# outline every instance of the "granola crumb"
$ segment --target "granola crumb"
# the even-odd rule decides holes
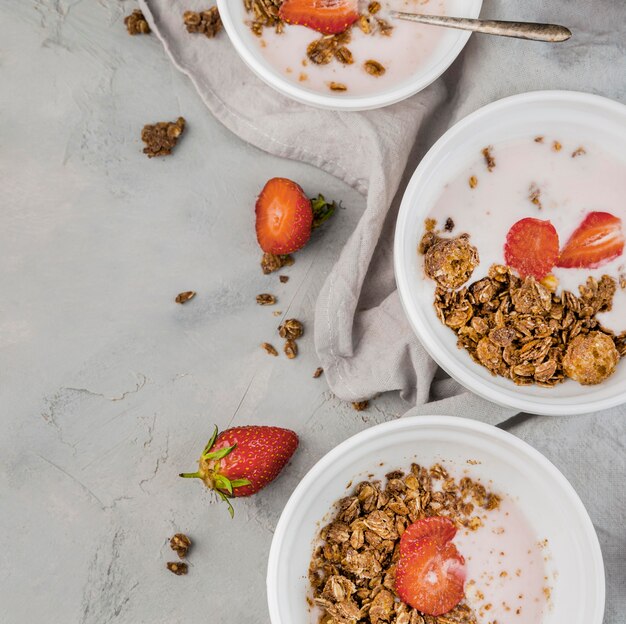
[[[129,35],[149,34],[151,31],[149,25],[140,9],[135,9],[132,13],[124,18],[124,24],[125,24]]]
[[[264,274],[269,274],[278,270],[285,266],[289,266],[293,265],[295,261],[291,255],[276,255],[268,253],[264,253],[261,260],[261,266]]]
[[[335,82],[333,81],[329,83],[329,87],[331,91],[339,92],[343,92],[347,91],[347,86],[343,83]]]
[[[185,291],[178,294],[175,299],[175,302],[179,304],[183,304],[195,297],[196,293],[195,291]]]
[[[256,300],[257,304],[263,306],[272,305],[276,304],[276,298],[272,295],[268,293],[264,293],[256,296]]]
[[[378,77],[383,75],[386,71],[385,67],[379,62],[372,59],[370,59],[364,62],[364,68],[367,73],[373,76]]]
[[[561,151],[562,147],[562,145],[559,141],[555,140],[556,141],[553,141],[552,147],[553,151],[557,151],[555,152]]]
[[[489,172],[493,171],[496,165],[496,162],[492,152],[493,152],[493,146],[488,146],[482,149],[482,153],[484,157],[487,168]]]
[[[529,193],[528,197],[532,204],[536,206],[540,210],[543,208],[542,203],[540,198],[541,194],[541,190],[539,188],[536,183],[532,182],[529,188]]]
[[[471,189],[475,189],[476,188],[478,184],[478,180],[476,176],[472,175],[469,179],[469,185]]]
[[[313,378],[316,379],[320,377],[323,374],[324,370],[322,367],[318,367],[313,374]]]
[[[544,136],[537,136],[536,138],[535,136],[534,142],[539,143],[543,143],[544,141]]]
[[[300,82],[304,82],[308,80],[308,74],[304,73],[306,72],[302,72],[299,74],[299,78],[298,78]]]
[[[159,122],[155,124],[148,124],[143,127],[141,134],[141,138],[146,146],[142,151],[150,158],[157,156],[166,156],[171,154],[185,128],[185,119],[180,117],[174,122]]]
[[[170,538],[170,545],[171,549],[175,551],[181,559],[185,558],[191,546],[191,540],[184,533],[178,533]]]
[[[376,22],[378,29],[379,34],[383,36],[391,36],[394,28],[395,27],[386,20],[380,18],[376,18]]]
[[[289,280],[289,276],[287,275],[280,275],[279,278],[280,282],[283,283],[287,283]]]
[[[278,353],[274,346],[269,343],[265,342],[261,344],[261,347],[270,355],[277,357]]]
[[[450,232],[454,229],[455,225],[453,220],[451,219],[453,218],[448,217],[444,225],[444,231],[449,232]]]
[[[304,331],[304,326],[299,320],[295,319],[288,319],[279,326],[278,331],[280,337],[291,340],[295,340],[299,338],[303,335]]]
[[[183,562],[167,562],[166,565],[167,569],[174,574],[179,576],[183,575],[187,575],[188,571],[188,564]]]
[[[284,352],[288,359],[292,359],[296,358],[298,354],[298,349],[297,344],[295,340],[290,338],[286,340],[284,347]]]
[[[371,2],[370,2],[368,6],[368,12],[373,15],[377,14],[381,9],[381,3],[375,0]]]
[[[183,20],[188,32],[204,34],[208,38],[213,38],[222,30],[222,22],[217,7],[213,6],[207,10],[199,12],[189,11],[185,11],[183,15]]]
[[[584,147],[581,146],[572,152],[571,156],[572,158],[576,158],[587,153]]]
[[[277,311],[273,311],[273,316],[277,317],[282,315],[282,311],[280,310],[275,310]]]
[[[369,406],[369,402],[368,400],[364,400],[362,401],[352,402],[352,406],[354,410],[359,412],[362,411],[366,410]]]

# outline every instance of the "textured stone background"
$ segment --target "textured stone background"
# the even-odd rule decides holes
[[[355,432],[403,414],[407,407],[395,396],[379,397],[367,412],[358,413],[329,394],[324,379],[310,379],[317,365],[312,345],[313,306],[319,287],[363,209],[363,198],[331,177],[307,166],[273,158],[244,144],[213,120],[188,81],[172,67],[155,37],[128,37],[121,20],[135,3],[121,0],[3,0],[0,4],[0,250],[0,418],[0,622],[10,624],[38,622],[91,624],[223,622],[227,624],[268,624],[264,584],[266,557],[279,513],[298,480],[322,454]],[[564,471],[583,498],[598,529],[608,571],[608,624],[623,624],[626,607],[626,536],[622,519],[625,497],[624,408],[602,415],[568,419],[514,418],[508,427],[541,450]],[[260,496],[237,502],[234,522],[197,484],[178,480],[177,473],[191,468],[213,425],[269,423],[297,428],[303,443],[288,471]],[[298,258],[286,285],[260,273],[252,216],[253,199],[266,179],[277,174],[299,179],[310,194],[321,190],[344,202],[345,208]],[[300,342],[301,354],[296,361],[268,357],[257,345],[275,338],[276,317],[253,301],[258,292],[272,292],[279,297],[278,309],[303,320],[310,330]],[[173,158],[149,160],[141,154],[140,129],[145,123],[185,116],[189,126]],[[163,566],[173,556],[165,541],[176,530],[186,531],[195,541],[188,578],[174,578]],[[184,307],[173,303],[174,295],[191,288],[199,295]]]

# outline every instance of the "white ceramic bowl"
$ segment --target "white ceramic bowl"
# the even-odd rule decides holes
[[[401,101],[425,88],[439,77],[452,63],[460,53],[469,39],[470,33],[447,29],[441,43],[430,57],[416,72],[410,79],[374,94],[355,96],[345,94],[321,93],[294,82],[270,64],[259,52],[257,39],[245,23],[249,19],[244,9],[242,0],[217,0],[217,5],[225,28],[237,52],[250,69],[261,79],[281,93],[300,102],[322,108],[349,111],[379,108]],[[466,17],[478,17],[482,4],[482,0],[448,0],[448,14]]]
[[[481,108],[452,127],[431,149],[418,166],[405,192],[396,225],[394,256],[396,281],[406,314],[416,334],[429,353],[452,377],[477,394],[496,403],[528,412],[549,415],[583,414],[609,408],[626,402],[626,362],[622,362],[614,375],[598,386],[584,386],[569,380],[553,388],[517,386],[507,379],[492,376],[487,370],[472,361],[468,353],[456,347],[456,335],[437,318],[432,301],[432,287],[423,274],[417,249],[425,218],[440,195],[445,184],[456,177],[485,145],[542,134],[566,136],[573,133],[582,142],[594,142],[622,158],[626,151],[626,106],[599,96],[567,91],[533,92],[507,98]]]
[[[336,501],[347,494],[346,484],[372,473],[379,477],[394,469],[407,469],[413,461],[425,466],[445,459],[445,467],[467,468],[467,458],[482,462],[471,467],[471,475],[493,483],[493,489],[503,491],[514,498],[525,514],[537,536],[549,539],[550,564],[558,573],[552,587],[551,607],[540,624],[601,624],[604,612],[605,590],[603,561],[595,530],[581,501],[565,477],[540,453],[516,437],[494,427],[466,419],[438,416],[404,418],[373,427],[348,439],[324,456],[301,481],[289,500],[278,523],[271,546],[267,576],[268,605],[272,624],[318,624],[306,605],[309,588],[307,574],[313,543],[320,529],[320,523]]]

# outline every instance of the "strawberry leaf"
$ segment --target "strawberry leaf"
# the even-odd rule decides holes
[[[219,460],[225,457],[230,453],[236,448],[236,444],[229,447],[225,447],[217,451],[209,453],[203,454],[203,458],[211,460]]]
[[[217,491],[218,494],[221,499],[222,500],[227,504],[229,513],[232,519],[233,517],[234,519],[234,509],[227,495],[226,496],[223,492]]]
[[[204,456],[208,453],[209,453],[214,444],[218,434],[218,428],[215,424],[215,428],[213,433],[209,441],[205,447],[202,454]]]
[[[233,492],[233,487],[230,480],[226,477],[222,475],[215,475],[215,485],[220,489],[224,489],[228,491],[232,496]]]
[[[234,488],[241,487],[249,485],[251,485],[251,481],[247,479],[239,479],[231,481],[231,486]]]

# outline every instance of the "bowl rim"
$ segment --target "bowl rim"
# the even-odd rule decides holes
[[[501,388],[490,380],[481,378],[473,373],[468,366],[457,357],[449,357],[441,348],[438,341],[429,331],[425,322],[413,311],[414,305],[409,294],[409,280],[413,279],[402,255],[402,245],[410,212],[413,207],[412,196],[428,176],[431,165],[442,152],[453,147],[456,136],[472,124],[504,109],[525,104],[547,102],[562,102],[566,104],[576,104],[598,108],[626,117],[626,105],[603,96],[583,92],[566,90],[536,90],[506,97],[486,105],[463,118],[447,130],[428,151],[416,168],[404,192],[396,223],[394,239],[394,270],[397,287],[405,314],[417,338],[432,358],[454,379],[470,391],[498,405],[540,415],[577,415],[590,413],[618,406],[626,402],[626,388],[607,397],[587,400],[582,395],[577,402],[561,403],[552,399],[525,395],[523,387]]]
[[[279,562],[283,539],[289,527],[292,515],[306,496],[310,486],[317,480],[340,458],[348,451],[392,431],[413,430],[425,428],[439,427],[443,430],[457,430],[478,434],[491,439],[496,444],[510,445],[536,463],[552,477],[576,509],[592,554],[592,566],[589,577],[595,580],[597,601],[595,611],[589,624],[601,624],[604,618],[606,594],[604,562],[598,537],[588,512],[573,486],[555,465],[539,451],[523,440],[508,432],[492,425],[470,419],[444,415],[425,415],[404,417],[371,427],[350,437],[329,451],[313,465],[292,493],[279,518],[271,544],[267,567],[266,584],[269,613],[272,624],[287,624],[280,617],[278,596],[280,592],[278,581]]]
[[[307,90],[278,73],[269,72],[252,49],[240,35],[230,9],[234,0],[216,0],[219,12],[225,29],[239,56],[253,73],[268,85],[284,95],[301,103],[318,108],[342,111],[360,111],[385,107],[401,101],[421,91],[438,79],[450,66],[463,50],[472,33],[463,31],[457,31],[458,38],[445,55],[433,68],[418,79],[410,79],[399,87],[391,88],[380,94],[354,95],[328,95]],[[483,0],[469,0],[470,5],[466,17],[477,18],[482,8]]]

